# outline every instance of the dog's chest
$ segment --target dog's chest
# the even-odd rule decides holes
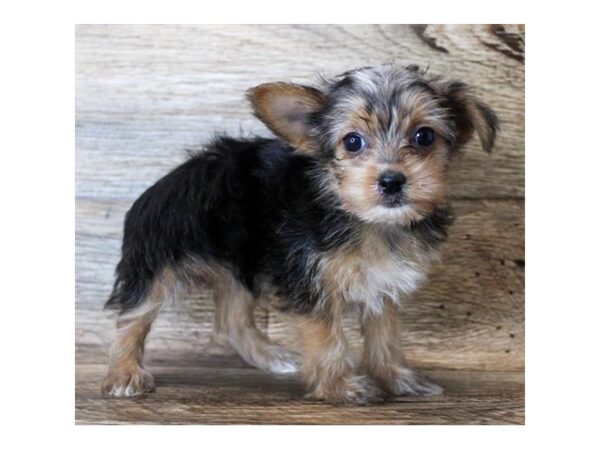
[[[373,312],[381,312],[383,305],[383,300],[386,296],[397,302],[417,289],[425,280],[432,259],[437,258],[437,252],[424,248],[411,234],[396,235],[392,238],[376,233],[365,233],[360,239],[347,246],[332,252],[322,259],[320,266],[321,282],[327,296],[332,294],[348,303],[359,304]]]

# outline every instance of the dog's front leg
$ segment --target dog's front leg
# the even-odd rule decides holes
[[[366,376],[358,375],[354,372],[354,366],[348,349],[348,345],[343,332],[341,312],[338,308],[330,308],[315,315],[300,317],[297,322],[303,355],[302,373],[309,390],[307,398],[319,399],[336,403],[357,403],[362,404],[381,399],[381,393]]]
[[[396,306],[389,298],[385,298],[383,311],[375,312],[366,310],[361,313],[361,324],[364,337],[364,350],[362,364],[366,371],[381,388],[393,395],[437,395],[443,393],[443,389],[416,372],[408,366],[401,348],[399,312]]]

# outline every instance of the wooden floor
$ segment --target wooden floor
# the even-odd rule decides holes
[[[153,358],[148,366],[155,375],[157,391],[138,398],[107,398],[100,393],[100,382],[106,368],[105,364],[89,361],[78,363],[76,367],[76,424],[358,424],[524,424],[524,379],[522,372],[431,370],[422,371],[444,387],[446,392],[443,396],[429,397],[405,397],[393,399],[381,404],[365,406],[337,406],[303,399],[303,387],[297,376],[268,374],[250,367],[234,356],[179,357]]]

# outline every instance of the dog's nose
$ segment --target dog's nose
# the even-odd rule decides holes
[[[400,172],[386,172],[380,175],[378,182],[380,190],[383,194],[396,194],[401,191],[402,187],[406,182],[406,177]]]

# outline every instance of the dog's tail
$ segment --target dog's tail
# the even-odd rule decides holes
[[[141,268],[129,263],[128,259],[123,257],[117,266],[116,273],[116,278],[111,295],[104,306],[104,310],[110,310],[117,311],[122,314],[138,307],[145,301],[151,286],[153,276],[145,271]]]

